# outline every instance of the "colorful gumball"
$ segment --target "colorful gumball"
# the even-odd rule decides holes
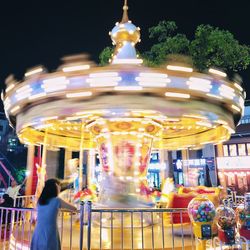
[[[193,221],[197,221],[208,222],[212,221],[215,214],[215,208],[212,202],[205,198],[204,198],[196,197],[198,198],[194,198],[189,204],[188,209],[189,213],[191,216],[191,220]]]

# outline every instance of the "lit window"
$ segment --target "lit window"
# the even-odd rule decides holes
[[[223,155],[225,156],[229,156],[228,153],[228,145],[223,145]]]
[[[250,155],[250,143],[245,144],[247,145],[247,154]]]
[[[236,144],[232,144],[228,146],[230,147],[229,148],[230,156],[237,156],[237,149]]]
[[[238,144],[238,153],[241,157],[242,156],[246,155],[246,149],[245,144]]]

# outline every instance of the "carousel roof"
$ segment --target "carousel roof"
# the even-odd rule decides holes
[[[154,148],[179,149],[188,148],[195,149],[209,143],[216,144],[229,139],[242,115],[244,107],[244,92],[239,83],[233,82],[228,79],[226,73],[215,69],[209,69],[206,74],[198,72],[188,65],[172,64],[154,68],[144,66],[142,59],[138,58],[135,48],[136,43],[140,41],[140,29],[131,22],[128,17],[128,6],[125,0],[122,20],[116,24],[110,33],[115,49],[109,65],[103,67],[97,66],[84,55],[72,56],[63,58],[63,64],[54,72],[49,73],[43,66],[34,67],[26,72],[23,81],[18,82],[11,76],[6,79],[6,89],[2,95],[5,111],[10,123],[14,126],[21,141],[28,144],[47,144],[52,150],[59,147],[70,148],[74,150],[79,149],[82,139],[84,139],[83,148],[96,148],[95,138],[106,131],[104,124],[109,124],[109,132],[125,134],[137,133],[143,131],[154,138]]]

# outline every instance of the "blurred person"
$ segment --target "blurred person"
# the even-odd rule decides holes
[[[13,207],[14,203],[14,199],[9,196],[8,194],[4,194],[2,200],[1,205],[0,203],[0,207]]]
[[[19,191],[21,188],[25,183],[27,179],[26,177],[23,182],[19,185],[18,184],[15,180],[12,180],[11,182],[11,186],[7,188],[6,194],[10,195],[8,196],[11,197],[13,199],[17,198],[15,197],[19,195]]]
[[[37,211],[37,222],[36,227],[33,234],[31,244],[31,250],[61,250],[61,245],[58,230],[57,222],[57,218],[58,212],[60,208],[69,210],[76,211],[76,207],[65,201],[59,198],[58,195],[60,191],[60,182],[56,179],[50,179],[46,181],[39,199],[38,198]]]

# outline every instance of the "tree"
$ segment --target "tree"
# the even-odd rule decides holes
[[[161,21],[158,25],[153,27],[149,28],[149,38],[154,39],[157,41],[151,48],[150,50],[145,52],[142,56],[147,59],[146,64],[153,65],[157,66],[162,64],[165,62],[168,55],[179,54],[185,55],[189,55],[189,46],[190,42],[184,34],[177,33],[178,27],[174,21]]]
[[[217,67],[224,70],[237,72],[246,69],[250,63],[250,50],[249,46],[240,44],[238,40],[234,38],[233,34],[226,30],[224,30],[208,25],[200,25],[196,28],[193,40],[188,39],[185,34],[178,33],[178,27],[174,21],[162,21],[157,25],[149,28],[149,38],[155,40],[155,42],[149,50],[141,54],[141,56],[144,60],[144,64],[151,66],[158,66],[166,63],[166,60],[170,58],[173,60],[174,58],[178,61],[191,64],[199,71],[203,71],[209,67]],[[100,64],[103,65],[107,64],[110,57],[113,52],[113,48],[107,47],[102,52],[100,55]],[[184,57],[180,57],[179,55],[184,55]]]
[[[200,25],[196,28],[194,39],[190,41],[184,34],[177,33],[177,25],[172,21],[168,22],[164,21],[149,29],[149,38],[157,38],[157,43],[153,45],[149,51],[145,53],[146,59],[153,61],[157,66],[165,62],[167,54],[181,54],[186,56],[190,56],[195,67],[200,71],[212,66],[220,68],[224,70],[235,71],[235,72],[246,69],[250,63],[250,51],[248,46],[239,44],[239,41],[234,38],[233,34],[226,30],[222,30],[208,25]]]
[[[177,34],[171,37],[167,37],[166,40],[155,44],[151,47],[150,51],[145,52],[145,53],[141,55],[146,58],[149,62],[150,64],[155,65],[160,65],[166,62],[167,55],[172,54],[179,54],[188,55],[189,53],[189,46],[190,42],[185,35],[181,34]],[[160,40],[162,39],[161,37]]]
[[[110,59],[111,59],[112,55],[114,49],[111,47],[107,47],[105,48],[101,51],[101,52],[99,56],[99,62],[101,66],[107,65],[108,64]]]
[[[175,22],[173,21],[167,21],[163,20],[165,21],[160,21],[158,25],[153,27],[149,28],[149,38],[156,38],[159,42],[163,42],[165,41],[174,34],[176,33],[176,31],[178,28]]]
[[[250,62],[249,48],[248,46],[239,44],[239,43],[229,31],[223,30],[218,29],[220,28],[215,28],[209,25],[201,25],[197,27],[194,40],[190,43],[190,54],[193,59],[195,66],[200,70],[213,66],[215,66],[225,70],[235,71],[235,72],[246,69]]]

